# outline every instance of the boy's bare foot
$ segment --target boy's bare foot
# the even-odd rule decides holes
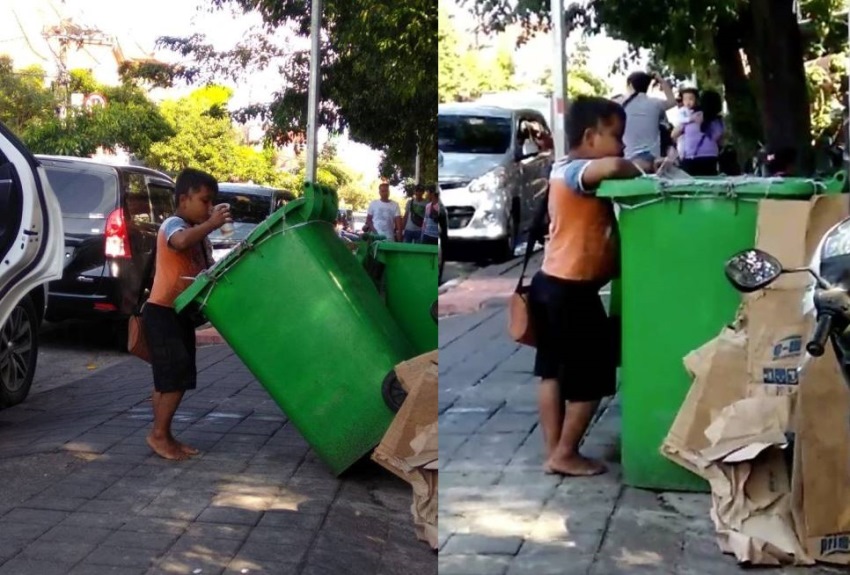
[[[195,448],[183,443],[176,439],[173,435],[169,433],[169,441],[177,445],[185,454],[189,456],[193,456],[198,454],[201,452]]]
[[[566,458],[554,456],[548,460],[544,466],[544,472],[548,474],[557,474],[567,476],[574,476],[578,477],[599,475],[607,472],[607,467],[601,462],[576,454],[576,455]]]
[[[167,439],[157,439],[150,435],[148,435],[145,440],[149,446],[156,454],[165,459],[172,460],[185,460],[188,456],[175,441]]]
[[[193,456],[199,454],[200,452],[198,449],[185,444],[179,441],[175,440],[175,441],[179,447],[185,454],[189,456]]]

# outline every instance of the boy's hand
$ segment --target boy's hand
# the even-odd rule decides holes
[[[229,205],[227,204],[218,204],[212,208],[210,216],[208,220],[214,229],[218,229],[226,223],[232,223]]]

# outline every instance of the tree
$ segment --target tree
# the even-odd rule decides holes
[[[566,84],[567,96],[571,99],[581,95],[598,96],[604,96],[610,91],[606,82],[592,73],[587,66],[587,60],[588,48],[586,43],[580,43],[576,50],[569,55]],[[547,67],[543,75],[538,82],[550,96],[553,91],[553,77],[551,68]]]
[[[412,173],[417,147],[422,151],[425,173],[436,178],[436,117],[437,19],[432,0],[411,0],[403,3],[390,0],[325,0],[323,19],[323,45],[320,123],[336,135],[347,130],[352,139],[382,151],[387,161],[387,169]],[[309,54],[295,51],[273,39],[272,33],[290,29],[303,38],[308,35],[310,27],[309,3],[302,0],[213,0],[213,7],[235,6],[246,12],[259,11],[265,23],[265,31],[249,35],[232,50],[218,52],[200,35],[183,38],[160,38],[162,45],[181,52],[188,64],[169,67],[147,65],[123,70],[128,77],[143,78],[162,85],[179,80],[208,82],[224,75],[235,78],[274,61],[281,61],[281,88],[270,105],[257,105],[241,110],[237,115],[238,119],[261,118],[269,122],[268,138],[275,143],[283,143],[306,130],[309,70]]]
[[[808,169],[812,164],[809,142],[812,138],[807,84],[803,65],[804,57],[812,57],[846,44],[846,22],[833,16],[843,5],[842,0],[799,0],[800,15],[810,23],[801,26],[794,11],[795,0],[657,0],[638,2],[627,0],[591,0],[586,6],[572,5],[566,15],[569,22],[592,33],[604,30],[611,36],[629,43],[633,53],[639,48],[649,49],[675,72],[688,73],[695,68],[701,78],[717,78],[724,88],[734,130],[749,141],[762,140],[772,147],[792,146],[800,150],[801,168]],[[473,5],[485,29],[502,29],[508,24],[520,21],[530,33],[549,27],[550,20],[548,0],[462,0],[464,4]]]
[[[39,67],[35,66],[16,71],[12,59],[6,56],[0,56],[0,120],[17,135],[21,136],[28,125],[37,124],[48,121],[55,116],[55,99],[52,93],[44,87],[45,71]]]
[[[507,36],[496,37],[496,51],[490,57],[461,40],[461,36],[445,8],[441,7],[440,12],[438,88],[438,96],[441,102],[464,101],[475,100],[485,93],[507,91],[516,88],[514,81],[515,67],[510,41]]]
[[[147,154],[153,144],[171,136],[173,132],[157,107],[142,90],[132,85],[108,86],[97,84],[90,71],[72,70],[69,94],[47,92],[51,97],[44,97],[45,112],[27,120],[21,131],[22,139],[34,153],[80,156],[90,156],[100,148],[114,152],[119,146],[132,154],[143,156]],[[99,93],[106,97],[106,106],[95,106],[90,109],[66,108],[64,119],[57,116],[55,110],[67,101],[70,93],[92,94]]]
[[[299,190],[301,186],[293,186],[293,180],[276,167],[276,152],[270,145],[259,151],[250,146],[240,144],[238,134],[227,111],[227,105],[232,96],[232,90],[225,87],[212,85],[194,91],[186,97],[162,103],[161,110],[174,134],[171,138],[152,145],[146,159],[151,166],[174,174],[189,166],[207,171],[221,181],[234,182],[247,182]]]

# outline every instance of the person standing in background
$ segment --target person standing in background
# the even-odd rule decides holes
[[[652,163],[666,152],[661,150],[661,126],[666,118],[666,111],[676,106],[676,97],[670,84],[658,74],[651,75],[645,72],[634,72],[627,78],[627,95],[617,100],[625,110],[627,118],[623,140],[625,145],[624,158],[644,161]],[[651,98],[647,93],[652,84],[659,86],[665,94],[665,99]]]
[[[405,208],[403,239],[404,243],[418,243],[420,242],[426,207],[428,203],[424,198],[425,189],[423,185],[417,184],[414,189],[413,196],[408,201]]]
[[[389,184],[383,182],[379,187],[379,193],[380,199],[372,201],[368,207],[366,225],[366,230],[374,232],[383,236],[388,240],[393,241],[401,241],[402,237],[402,221],[401,212],[399,204],[389,198]]]
[[[694,108],[688,120],[673,130],[673,137],[679,142],[680,150],[680,168],[692,176],[716,176],[718,172],[718,158],[720,153],[721,141],[724,134],[724,125],[721,117],[722,107],[722,98],[718,92],[707,90],[700,95],[698,106]]]

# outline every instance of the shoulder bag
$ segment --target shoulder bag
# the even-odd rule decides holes
[[[509,301],[508,310],[508,332],[512,339],[518,343],[532,347],[536,346],[536,338],[529,311],[529,294],[530,286],[524,284],[525,274],[535,246],[538,241],[542,244],[545,236],[546,218],[548,211],[549,190],[548,185],[541,202],[538,207],[530,230],[522,270],[516,288]]]

